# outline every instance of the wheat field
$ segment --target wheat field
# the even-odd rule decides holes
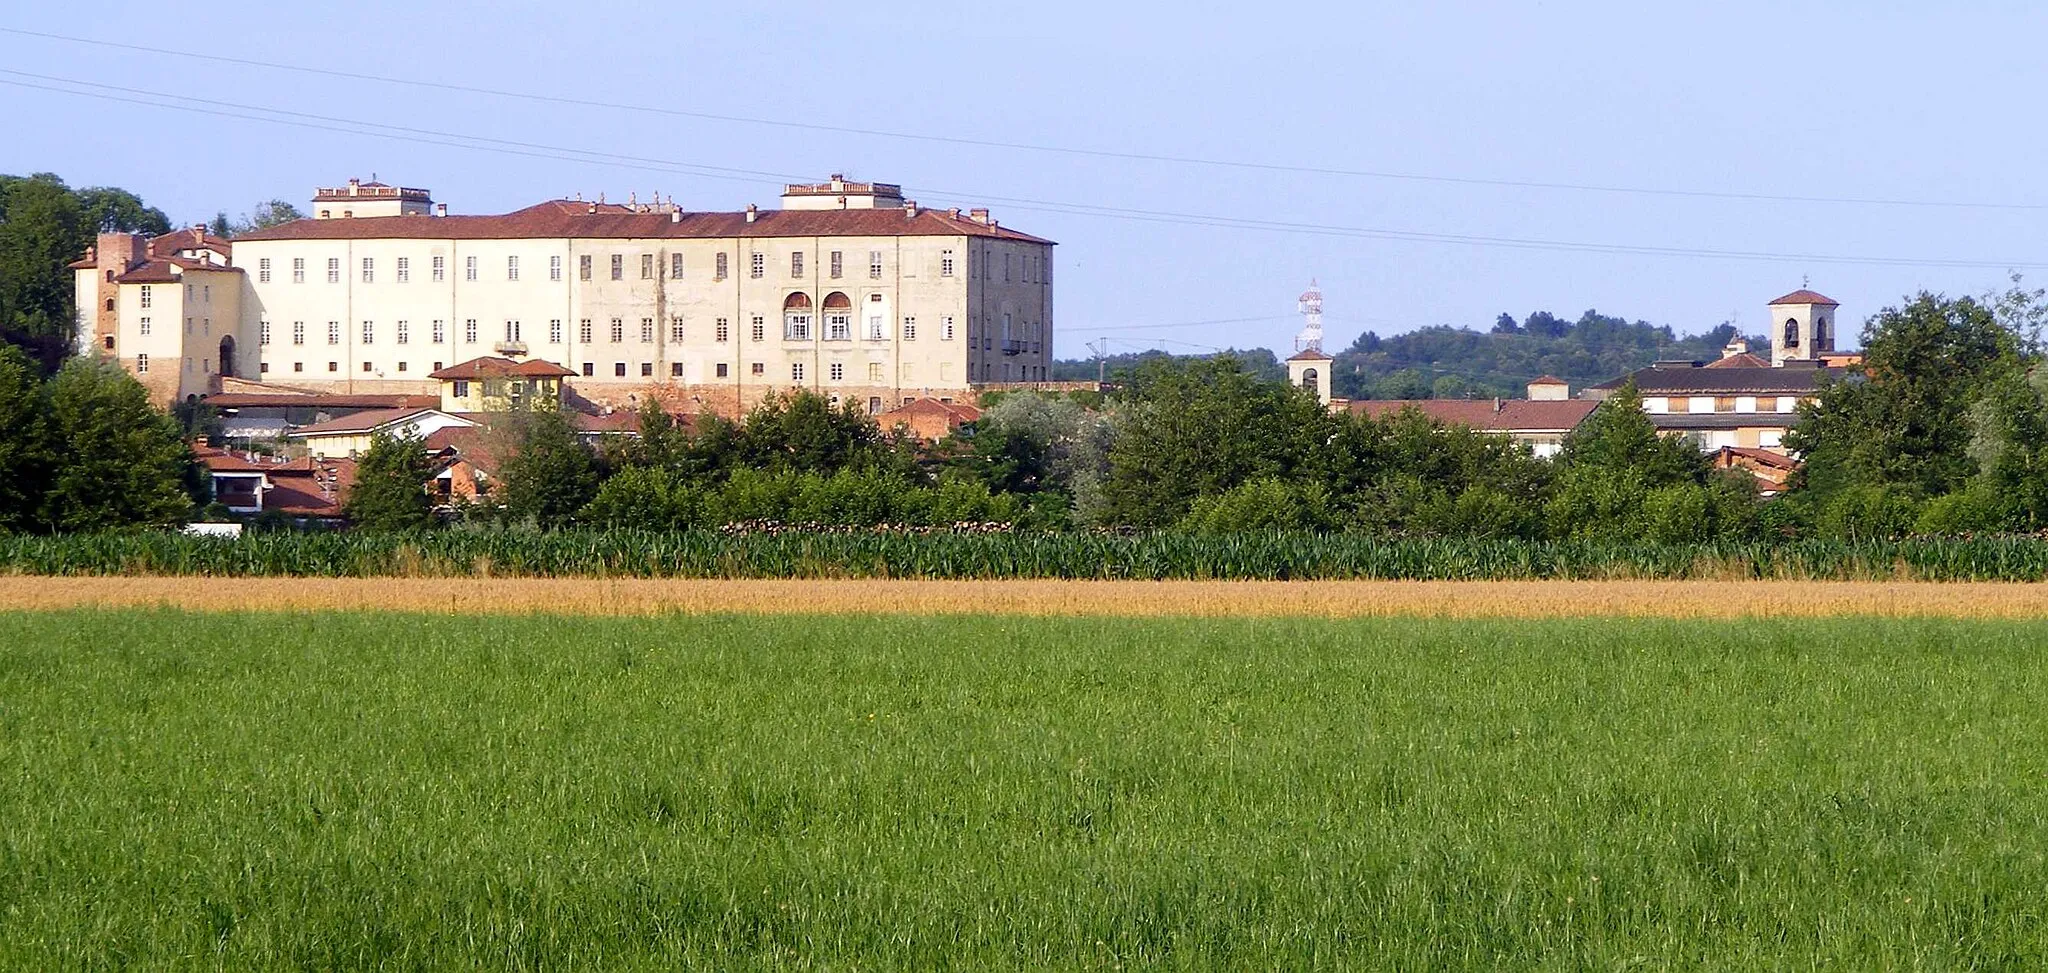
[[[546,614],[612,616],[718,613],[1360,618],[1364,617],[1523,618],[1627,617],[1712,618],[1849,616],[2018,619],[2048,617],[2048,585],[2012,583],[1754,581],[1485,581],[1471,582],[1337,581],[783,580],[624,579],[59,577],[0,576],[0,610],[51,610],[71,608],[170,607],[201,611],[288,610],[372,610],[461,614]]]

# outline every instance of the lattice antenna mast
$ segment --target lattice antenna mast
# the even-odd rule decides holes
[[[1322,316],[1323,308],[1323,295],[1313,277],[1310,287],[1298,297],[1297,310],[1304,319],[1304,327],[1295,337],[1295,351],[1321,351],[1323,338]]]

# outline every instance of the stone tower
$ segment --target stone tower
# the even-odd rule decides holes
[[[1772,347],[1772,364],[1778,367],[1790,362],[1817,361],[1834,351],[1837,302],[1812,290],[1802,288],[1770,302],[1767,309]]]

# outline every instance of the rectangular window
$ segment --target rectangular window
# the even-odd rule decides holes
[[[579,256],[579,279],[583,281],[591,281],[593,272],[592,267],[593,259],[591,255],[586,254]]]
[[[329,258],[327,262],[327,282],[331,284],[340,282],[340,264],[341,262],[339,258]]]
[[[751,332],[750,336],[752,341],[757,342],[763,341],[765,337],[764,319],[761,315],[756,315],[751,318]]]
[[[684,367],[682,362],[672,362],[670,376],[673,378],[681,378],[684,374]]]
[[[305,337],[305,325],[303,321],[294,321],[292,324],[292,332],[291,343],[295,346],[303,346]]]
[[[610,323],[609,334],[611,343],[619,343],[624,340],[623,319],[619,318],[611,318]]]
[[[579,323],[578,338],[579,342],[586,345],[592,343],[593,339],[592,319],[581,319]]]
[[[670,278],[676,280],[682,279],[684,275],[684,258],[681,252],[670,253]]]
[[[438,345],[445,343],[446,338],[445,321],[441,319],[433,319],[431,326],[431,343]],[[438,366],[435,370],[439,370]]]
[[[334,346],[341,344],[341,324],[337,321],[329,321],[327,324],[327,345]]]
[[[271,258],[259,258],[259,283],[267,283],[271,281]]]
[[[144,316],[139,319],[139,333],[143,336],[149,336],[152,331],[152,325],[150,316]]]
[[[843,275],[843,251],[834,250],[829,252],[829,276],[834,279],[840,279]]]
[[[684,326],[682,317],[676,316],[671,318],[670,341],[680,343],[684,341]]]
[[[758,362],[753,362],[750,367],[750,374],[754,376],[765,376],[765,368],[764,363]]]
[[[361,365],[361,370],[366,373],[373,372],[373,363],[369,361],[364,361]]]
[[[804,367],[802,363],[792,363],[791,368],[791,375],[792,381],[800,383],[804,380]]]
[[[729,367],[727,363],[721,362],[715,364],[715,376],[718,378],[725,378],[729,377]]]
[[[1010,282],[1012,270],[1011,265],[1011,254],[1005,252],[1003,256],[1003,278],[1005,282]]]
[[[951,341],[955,339],[955,325],[953,316],[944,316],[942,319],[942,340]]]
[[[909,341],[915,340],[916,336],[916,320],[914,316],[905,316],[902,320],[902,340]]]
[[[804,273],[804,254],[800,251],[791,253],[791,268],[790,272],[792,278],[801,278]]]
[[[639,332],[640,336],[639,340],[644,343],[652,343],[655,339],[655,329],[654,318],[641,318]]]
[[[431,259],[431,277],[433,282],[445,282],[445,256],[433,256]]]
[[[584,362],[581,366],[581,374],[586,377],[590,377],[594,376],[594,363],[588,362]]]
[[[339,371],[339,363],[336,361],[329,361],[327,364],[327,371],[330,373],[334,373]]]
[[[898,365],[899,377],[899,384],[910,384],[913,380],[913,365],[909,362],[904,362]]]
[[[465,343],[472,344],[476,343],[478,339],[478,331],[476,319],[465,319],[464,326],[464,335],[463,339]]]
[[[305,279],[305,262],[304,258],[293,258],[292,263],[292,282],[296,284],[304,283]]]
[[[750,279],[762,279],[765,272],[765,255],[759,252],[754,252],[750,258]]]
[[[400,345],[405,345],[409,343],[409,321],[401,319],[396,322],[395,329],[395,342]]]
[[[465,280],[473,282],[478,280],[478,258],[474,255],[465,257]]]
[[[785,318],[785,340],[800,341],[810,341],[810,334],[809,330],[811,321],[810,315],[806,313],[786,313]]]
[[[830,364],[828,373],[830,381],[835,382],[843,381],[844,375],[844,364],[835,362]]]
[[[365,345],[369,345],[373,344],[374,334],[374,327],[373,322],[365,320],[361,324],[361,344]]]
[[[552,344],[561,344],[563,340],[563,323],[561,319],[551,319],[549,327],[549,336],[548,341]]]
[[[398,283],[405,283],[409,282],[409,257],[398,257],[396,260],[396,273],[395,278]]]
[[[869,253],[869,279],[881,279],[883,275],[882,251],[872,249]]]
[[[870,315],[867,320],[866,335],[867,340],[881,340],[885,339],[884,318],[880,315]]]
[[[622,362],[616,362],[614,368],[615,377],[626,377],[626,363]]]
[[[650,253],[643,253],[641,256],[641,279],[645,280],[654,279],[655,255]]]
[[[870,362],[868,365],[868,381],[871,383],[880,383],[883,379],[883,364],[879,362]]]
[[[617,281],[623,280],[623,254],[612,254],[610,257],[610,280]]]
[[[517,343],[523,341],[523,334],[521,322],[514,320],[507,320],[505,324],[505,342],[510,343]]]
[[[652,377],[653,371],[653,365],[649,362],[643,362],[640,366],[640,373],[641,377]]]
[[[729,341],[729,319],[721,317],[716,319],[715,334],[715,341],[719,343],[725,343]]]
[[[519,258],[515,255],[507,255],[507,281],[519,281]]]
[[[149,359],[147,354],[138,354],[136,357],[136,371],[139,373],[147,373],[149,370]]]
[[[827,340],[838,341],[850,340],[850,315],[840,312],[827,315]]]
[[[562,258],[558,255],[552,255],[549,259],[549,278],[551,282],[558,282],[562,280]]]
[[[955,270],[955,260],[954,251],[950,249],[942,249],[940,253],[940,277],[953,277]]]
[[[722,251],[715,255],[714,266],[714,279],[722,281],[728,277],[728,255]]]
[[[145,284],[140,286],[140,307],[144,309],[150,309],[152,306],[152,286]]]

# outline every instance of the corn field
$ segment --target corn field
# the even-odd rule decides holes
[[[151,533],[0,537],[0,574],[45,576],[140,575],[239,577],[521,577],[1249,580],[1778,579],[2032,582],[2048,579],[2048,540],[2031,537],[1667,545],[1586,542],[1403,538],[1337,534],[1255,533],[1213,536],[996,533],[755,533],[596,531],[546,533],[452,531],[421,535],[267,533],[230,539]]]

